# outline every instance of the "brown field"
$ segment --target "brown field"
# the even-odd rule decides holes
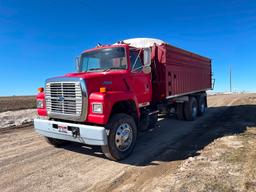
[[[0,97],[0,112],[11,111],[22,109],[29,109],[36,108],[36,101],[35,96],[12,96],[10,97]]]
[[[159,119],[159,127],[145,133],[139,134],[138,141],[133,154],[126,160],[119,162],[114,162],[104,158],[99,147],[90,147],[78,144],[70,144],[62,148],[55,148],[46,143],[44,139],[33,131],[32,126],[25,127],[0,131],[0,191],[24,191],[28,192],[41,191],[130,191],[218,191],[256,191],[256,94],[233,94],[231,95],[217,95],[208,97],[209,108],[207,114],[193,122],[179,121],[172,117]]]

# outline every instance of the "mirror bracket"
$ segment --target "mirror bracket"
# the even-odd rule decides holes
[[[151,67],[149,66],[143,66],[142,70],[144,74],[148,74],[151,73]]]
[[[151,64],[151,48],[144,48],[144,55],[143,53],[144,57],[143,59],[144,61],[144,66],[150,66]]]
[[[76,72],[80,72],[80,56],[78,56],[75,58],[76,66]]]

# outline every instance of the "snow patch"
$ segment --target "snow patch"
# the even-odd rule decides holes
[[[33,121],[33,119],[37,117],[37,110],[35,109],[24,109],[26,110],[9,111],[0,113],[0,128],[4,128],[14,126],[18,126],[24,124],[29,123]]]

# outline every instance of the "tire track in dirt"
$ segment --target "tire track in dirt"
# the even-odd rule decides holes
[[[151,165],[140,168],[141,169],[135,168],[131,169],[119,177],[110,181],[104,181],[100,183],[96,187],[91,189],[91,191],[149,191],[155,189],[155,186],[152,186],[152,182],[156,184],[161,181],[161,177],[163,177],[170,174],[174,174],[177,169],[182,162],[193,154],[196,154],[199,149],[199,146],[193,146],[193,141],[205,134],[206,134],[207,130],[203,130],[199,125],[200,123],[204,123],[204,121],[209,120],[212,124],[228,110],[230,106],[240,104],[242,99],[247,96],[233,96],[228,99],[225,95],[221,97],[221,105],[217,102],[215,96],[212,97],[214,103],[210,103],[211,107],[222,106],[225,102],[225,107],[216,110],[205,119],[195,125],[195,129],[183,137],[178,140],[182,141],[180,144],[174,143],[170,145],[165,148],[159,153],[159,157],[155,158],[157,161],[152,160]],[[172,156],[181,156],[181,158],[176,158],[177,160]]]

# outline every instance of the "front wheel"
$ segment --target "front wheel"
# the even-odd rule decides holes
[[[106,127],[109,131],[108,140],[108,144],[104,146],[101,146],[102,150],[102,151],[107,158],[117,161],[125,158],[131,154],[135,146],[137,135],[137,128],[133,118],[129,115],[120,113],[121,114],[117,114],[113,115]]]

